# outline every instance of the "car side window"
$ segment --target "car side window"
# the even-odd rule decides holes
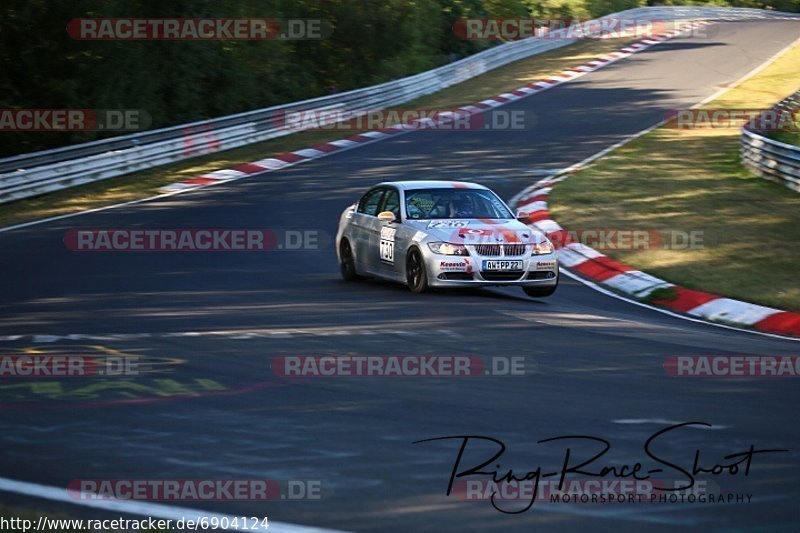
[[[400,217],[400,204],[399,195],[398,191],[393,189],[389,189],[383,199],[382,207],[380,208],[379,212],[384,211],[391,211],[395,216],[398,220]]]
[[[377,189],[367,192],[361,199],[358,206],[358,212],[361,213],[373,216],[377,216],[379,203],[386,189]]]

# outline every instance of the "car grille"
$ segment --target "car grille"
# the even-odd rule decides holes
[[[438,278],[443,280],[460,281],[473,281],[473,274],[469,273],[449,272],[447,273],[443,273],[439,274]]]
[[[481,275],[485,280],[490,281],[514,281],[518,280],[522,277],[523,273],[519,271],[513,272],[505,272],[485,271],[481,271]]]
[[[526,248],[526,244],[506,244],[502,245],[498,244],[479,244],[474,246],[478,255],[485,256],[500,256],[502,251],[506,257],[513,256],[521,256],[525,254]]]
[[[546,279],[550,279],[555,277],[555,273],[551,271],[534,271],[528,273],[527,279],[538,280]]]
[[[525,254],[526,248],[526,244],[503,244],[504,251],[504,255],[508,257],[509,256],[520,256]]]
[[[501,249],[499,244],[480,244],[475,246],[476,251],[479,255],[484,256],[499,256]]]

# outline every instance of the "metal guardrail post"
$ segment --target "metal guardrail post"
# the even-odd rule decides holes
[[[566,30],[557,30],[547,39],[530,38],[499,45],[460,60],[426,72],[377,85],[337,94],[161,129],[0,159],[0,203],[7,202],[164,165],[218,151],[222,151],[294,133],[281,120],[285,113],[333,108],[353,113],[383,109],[419,98],[518,60],[570,44],[575,40],[566,38]],[[661,7],[657,8],[636,8],[599,18],[623,18],[660,21],[671,21],[691,19],[748,19],[784,17],[788,14],[745,8]]]
[[[770,138],[761,131],[746,125],[742,128],[740,143],[740,157],[743,165],[760,177],[782,184],[795,191],[800,192],[800,146],[791,145]],[[800,111],[800,90],[774,105],[768,112],[788,113],[794,114]]]

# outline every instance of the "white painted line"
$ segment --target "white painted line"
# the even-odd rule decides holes
[[[616,419],[611,421],[614,423],[628,425],[648,424],[671,425],[682,424],[683,422],[664,419],[662,418],[643,418],[641,419]],[[726,429],[729,427],[727,426],[716,424],[711,426],[704,426],[698,425],[688,426],[693,429],[702,430],[719,430]]]
[[[377,131],[366,131],[368,132],[360,133],[359,135],[375,139],[381,138],[389,136],[389,134],[383,132]]]
[[[341,148],[348,147],[358,144],[354,141],[349,140],[345,139],[341,139],[343,140],[330,141],[327,143]]]
[[[488,99],[480,102],[482,104],[492,107],[497,107],[503,105],[503,103],[493,99]]]
[[[590,259],[582,255],[574,253],[569,250],[562,249],[558,251],[559,266],[565,268],[570,268],[584,263]]]
[[[579,265],[594,258],[603,256],[604,255],[588,247],[584,247],[584,249],[576,249],[570,245],[570,246],[560,249],[557,253],[560,264],[567,268]]]
[[[246,175],[247,173],[230,169],[224,169],[205,174],[199,177],[205,178],[218,179],[228,179],[240,177]]]
[[[721,328],[729,330],[747,333],[785,340],[800,342],[800,338],[783,336],[781,335],[734,327],[688,316],[679,314],[668,310],[650,305],[630,298],[604,288],[593,282],[583,278],[565,269],[560,272],[571,278],[607,296],[641,307],[673,317],[697,323]]]
[[[616,143],[593,155],[588,157],[581,161],[564,169],[561,173],[553,177],[553,181],[555,182],[563,180],[565,176],[580,169],[590,163],[604,156],[610,152],[628,143],[629,142],[650,132],[662,125],[665,121],[661,121],[648,128],[628,136]],[[546,188],[548,194],[551,188]],[[543,194],[547,193],[539,193]]]
[[[745,74],[733,83],[719,90],[692,108],[698,107],[707,103],[725,93],[735,88],[749,78],[760,72],[776,61],[781,56],[800,43],[800,37],[785,47],[766,60],[766,61]]]
[[[547,210],[547,202],[539,200],[526,203],[520,203],[516,209],[528,211],[527,212],[532,215],[539,211]]]
[[[9,492],[64,503],[103,510],[128,514],[176,521],[183,518],[197,522],[203,517],[210,518],[215,517],[220,519],[227,518],[230,523],[236,516],[187,508],[176,507],[157,503],[122,500],[80,500],[69,496],[66,488],[59,488],[4,478],[0,478],[0,491]],[[254,524],[250,521],[242,528],[226,528],[233,530],[239,530],[266,531],[282,533],[341,533],[334,530],[291,524],[269,520],[268,529]]]
[[[626,271],[603,281],[602,283],[624,293],[640,298],[644,297],[657,289],[671,287],[675,285],[640,271]]]
[[[646,304],[606,289],[595,283],[570,272],[567,270],[562,271],[570,277],[579,281],[589,287],[620,300],[644,307],[678,318],[695,322],[708,324],[718,327],[786,340],[800,341],[800,338],[785,336],[778,334],[766,333],[718,323],[704,319],[691,317]],[[554,183],[568,178],[569,174],[604,156],[610,152],[654,130],[664,124],[663,120],[650,127],[629,136],[574,165],[566,168],[549,179]],[[691,107],[693,109],[701,106],[717,98],[721,95],[741,84],[742,82],[766,68],[781,56],[800,42],[799,38],[769,58],[762,64],[745,74],[732,84],[719,90]],[[564,261],[566,269],[570,266],[567,262],[580,260],[568,251]],[[558,252],[560,261],[564,249]],[[758,313],[756,309],[749,309],[753,313]],[[748,315],[744,314],[746,320]],[[534,187],[539,185],[534,183]],[[551,188],[546,188],[548,192]],[[539,192],[535,194],[543,194]]]
[[[206,188],[215,184],[208,184],[202,186],[187,188],[178,188],[164,193],[149,197],[121,203],[109,205],[68,214],[55,216],[0,228],[0,233],[78,216],[137,204],[165,198],[187,192]],[[344,139],[327,143],[343,148],[340,150],[328,153],[323,153],[320,157],[333,154],[337,154],[347,150],[370,144],[390,135],[379,132],[368,132],[360,135],[368,137],[375,137],[377,140],[358,142]],[[265,167],[265,172],[280,169],[310,160],[305,159],[291,163],[274,158],[266,158],[252,163]],[[551,88],[560,84],[543,81],[533,83],[541,88],[533,91],[537,92]],[[600,67],[611,63],[594,60],[588,63]],[[493,101],[489,101],[488,105],[492,107],[503,104]],[[244,179],[254,174],[248,174],[236,179]],[[398,134],[408,133],[415,130],[406,130]],[[480,112],[484,112],[484,109],[476,108]],[[476,106],[467,106],[474,109]]]
[[[107,210],[130,206],[161,199],[193,191],[204,189],[215,185],[220,182],[184,189],[172,191],[145,198],[135,200],[86,210],[27,222],[5,227],[0,227],[0,233],[55,221]],[[281,163],[280,167],[271,168],[266,169],[265,172],[291,166],[312,160],[305,158],[291,163],[275,159],[267,159],[255,162],[260,166],[266,166],[268,161],[277,161]],[[375,142],[379,142],[381,138],[368,141],[354,142],[352,146],[348,146],[334,152],[324,153],[320,157],[339,153],[371,144]],[[260,173],[254,174],[246,174],[241,177],[235,179],[245,179],[256,176]],[[397,135],[403,134],[408,132],[402,132]]]
[[[269,170],[279,169],[289,164],[285,161],[274,158],[269,158],[253,162],[260,166],[262,166]]]
[[[310,148],[305,149],[297,150],[293,152],[294,154],[311,159],[319,157],[325,153],[319,150],[314,149]]]
[[[197,185],[180,182],[176,182],[159,188],[159,190],[170,191],[176,191],[194,188],[198,187]]]
[[[535,224],[537,228],[547,233],[558,231],[563,229],[557,222],[551,219],[544,219],[546,220],[537,221]]]

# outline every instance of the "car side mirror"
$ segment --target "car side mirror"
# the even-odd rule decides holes
[[[377,217],[380,221],[385,222],[393,222],[397,221],[397,218],[396,218],[394,213],[390,211],[383,211],[378,214]]]
[[[529,217],[529,213],[526,211],[518,211],[516,214],[516,219],[523,222]]]

